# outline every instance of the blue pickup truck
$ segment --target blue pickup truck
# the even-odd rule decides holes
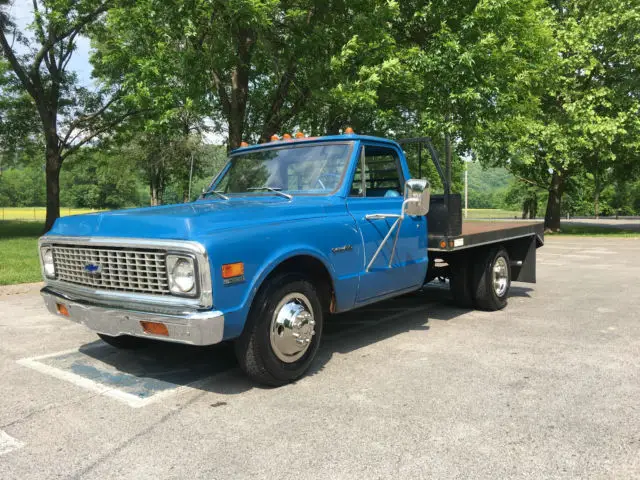
[[[137,348],[150,339],[203,346],[233,340],[241,368],[255,381],[276,387],[299,378],[310,367],[321,340],[327,314],[342,312],[420,289],[435,278],[448,279],[455,303],[462,307],[495,310],[505,307],[511,281],[535,282],[535,251],[544,241],[540,223],[462,223],[460,195],[450,194],[450,174],[445,175],[429,139],[412,139],[401,143],[382,138],[349,134],[314,138],[289,139],[238,148],[199,199],[191,203],[58,218],[52,230],[38,242],[45,287],[40,291],[50,312],[90,327],[106,342],[118,348]],[[403,148],[425,143],[444,185],[444,194],[431,196],[428,180],[412,179]]]

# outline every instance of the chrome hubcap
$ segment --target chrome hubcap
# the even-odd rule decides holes
[[[508,284],[508,275],[509,275],[507,262],[505,258],[501,256],[497,258],[494,264],[493,271],[493,285],[495,294],[499,297],[503,297],[506,292]]]
[[[310,302],[306,296],[300,293],[292,293],[285,296],[279,303],[275,309],[270,328],[270,340],[273,353],[282,361],[288,363],[294,362],[303,356],[309,347],[315,332],[315,323],[313,311]]]

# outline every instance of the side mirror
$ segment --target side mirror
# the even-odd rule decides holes
[[[413,216],[423,216],[428,213],[430,204],[430,185],[428,180],[418,179],[410,179],[405,184],[405,192],[404,213]]]

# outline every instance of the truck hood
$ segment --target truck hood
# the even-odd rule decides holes
[[[58,219],[49,234],[68,236],[92,236],[191,240],[221,230],[240,228],[266,223],[289,221],[326,215],[328,206],[337,202],[330,197],[297,197],[290,201],[280,197],[266,198],[261,197],[255,199],[233,198],[227,201],[220,199],[204,200],[191,203],[113,211],[64,217]]]

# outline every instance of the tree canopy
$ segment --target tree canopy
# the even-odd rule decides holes
[[[393,137],[430,135],[442,153],[454,157],[454,187],[460,189],[461,158],[474,159],[486,166],[503,166],[518,179],[504,195],[530,207],[546,200],[545,226],[558,230],[563,196],[569,208],[583,209],[586,201],[594,205],[595,214],[617,203],[633,203],[634,187],[621,188],[616,201],[609,193],[610,187],[638,177],[640,91],[639,62],[640,6],[626,0],[517,0],[432,1],[354,0],[136,0],[43,0],[34,2],[33,22],[26,32],[18,32],[8,13],[7,0],[0,0],[0,17],[4,63],[0,63],[0,135],[7,151],[28,136],[33,147],[39,140],[46,155],[47,201],[54,219],[59,206],[57,180],[64,158],[84,148],[118,149],[135,163],[135,172],[149,188],[151,203],[162,203],[166,187],[188,201],[189,177],[207,170],[200,161],[206,138],[223,139],[230,150],[244,141],[265,142],[274,134],[301,129],[312,135],[337,133],[349,125],[359,132]],[[94,91],[80,85],[66,68],[80,34],[91,38]],[[94,153],[79,157],[85,162],[107,161]],[[8,40],[11,36],[24,47],[21,54]]]

